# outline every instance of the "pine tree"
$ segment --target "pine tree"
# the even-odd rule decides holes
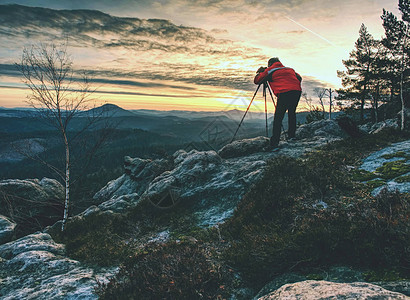
[[[353,106],[360,105],[360,118],[362,122],[364,119],[364,109],[366,101],[371,99],[369,91],[376,68],[376,61],[379,55],[379,50],[378,43],[367,30],[366,26],[362,24],[359,31],[359,37],[355,43],[355,49],[349,53],[349,60],[343,60],[343,63],[347,71],[338,71],[338,75],[342,80],[343,89],[338,90],[339,99],[348,99],[353,101]]]
[[[399,84],[401,107],[401,129],[404,130],[405,126],[405,114],[407,98],[409,97],[409,87],[410,83],[409,79],[410,71],[410,0],[399,0],[399,9],[402,15],[402,19],[400,21],[393,13],[383,10],[383,15],[381,16],[386,37],[382,41],[383,43],[391,52],[393,59],[396,63],[396,69],[398,69],[397,76]]]
[[[388,49],[385,48],[380,41],[375,40],[374,47],[374,60],[372,64],[372,70],[370,75],[369,86],[369,94],[371,101],[372,115],[372,119],[376,122],[380,121],[380,118],[378,110],[380,102],[388,102],[389,96],[388,96],[392,89],[393,84],[394,64],[389,57],[388,53]]]

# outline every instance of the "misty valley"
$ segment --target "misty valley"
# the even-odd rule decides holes
[[[93,113],[103,111],[101,118],[94,127],[89,129],[78,138],[72,147],[73,162],[72,167],[76,177],[72,192],[74,200],[72,205],[74,213],[80,212],[89,206],[88,200],[103,186],[123,172],[122,168],[124,156],[138,157],[153,159],[169,156],[179,149],[192,150],[218,150],[230,142],[240,122],[244,115],[244,111],[234,110],[210,112],[136,110],[129,111],[111,104],[107,104],[90,110]],[[56,129],[43,118],[39,117],[35,112],[28,109],[11,109],[1,108],[0,113],[0,179],[53,178],[59,178],[47,166],[32,158],[39,157],[53,165],[64,166],[63,156],[64,149]],[[235,139],[249,138],[266,135],[266,122],[264,113],[256,112],[250,112],[246,115]],[[85,112],[74,119],[70,124],[69,133],[72,137],[77,135],[89,113]],[[104,139],[91,158],[86,155],[99,139]],[[298,113],[298,122],[305,123],[307,113]],[[272,121],[272,116],[268,115],[268,129],[271,133]],[[287,123],[286,116],[283,123],[286,129]]]

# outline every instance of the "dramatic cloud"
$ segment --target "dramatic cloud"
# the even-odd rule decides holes
[[[15,5],[3,6],[0,12],[0,38],[3,42],[12,37],[15,42],[19,40],[27,44],[27,40],[36,41],[59,41],[67,39],[69,45],[82,48],[82,54],[91,57],[94,52],[105,52],[105,57],[110,56],[110,60],[98,65],[108,69],[114,65],[117,70],[125,69],[122,73],[131,72],[135,76],[153,79],[169,79],[172,72],[172,80],[183,81],[206,85],[216,85],[243,88],[242,83],[249,75],[249,67],[254,67],[255,61],[266,60],[259,49],[246,47],[239,43],[224,39],[217,39],[206,31],[201,29],[176,25],[166,20],[152,19],[146,20],[135,18],[123,18],[115,17],[96,11],[78,10],[74,11],[64,10],[58,11],[40,8],[31,8]],[[225,63],[231,61],[241,64],[241,68],[230,68],[229,64],[221,70],[221,62]],[[9,51],[17,50],[18,44],[10,46]],[[234,84],[230,83],[237,78],[243,79]],[[226,75],[232,79],[226,81]],[[140,71],[130,71],[135,69]]]
[[[309,92],[315,87],[337,87],[340,83],[335,71],[343,68],[341,61],[346,58],[354,43],[361,23],[366,23],[371,32],[377,23],[376,39],[381,35],[380,15],[382,7],[389,10],[398,5],[389,0],[364,0],[359,3],[355,0],[338,1],[300,0],[259,0],[124,0],[110,1],[106,0],[70,1],[38,0],[16,0],[12,3],[34,6],[4,5],[0,7],[0,86],[18,86],[18,76],[13,69],[13,62],[18,61],[24,47],[41,42],[67,42],[76,69],[85,69],[92,75],[94,83],[101,86],[104,93],[115,95],[166,95],[170,97],[205,98],[225,98],[234,97],[242,91],[250,92],[254,90],[253,77],[257,68],[265,64],[270,56],[279,56],[285,65],[295,68],[303,77],[303,88]],[[0,0],[0,4],[10,3],[10,0]]]

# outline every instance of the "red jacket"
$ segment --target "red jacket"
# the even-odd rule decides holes
[[[256,75],[254,79],[254,84],[260,84],[263,80],[268,79],[271,88],[276,96],[281,93],[287,92],[293,90],[301,91],[301,81],[302,79],[300,75],[290,68],[284,67],[281,62],[276,62],[262,72]],[[272,73],[272,79],[269,79],[271,75]]]

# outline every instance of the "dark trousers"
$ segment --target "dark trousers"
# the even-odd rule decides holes
[[[277,146],[279,143],[281,131],[281,127],[284,116],[286,111],[288,111],[288,138],[292,138],[295,137],[296,125],[296,108],[299,102],[301,95],[301,91],[291,91],[279,94],[277,98],[277,103],[276,110],[274,116],[273,129],[273,133],[270,142],[271,146]]]

